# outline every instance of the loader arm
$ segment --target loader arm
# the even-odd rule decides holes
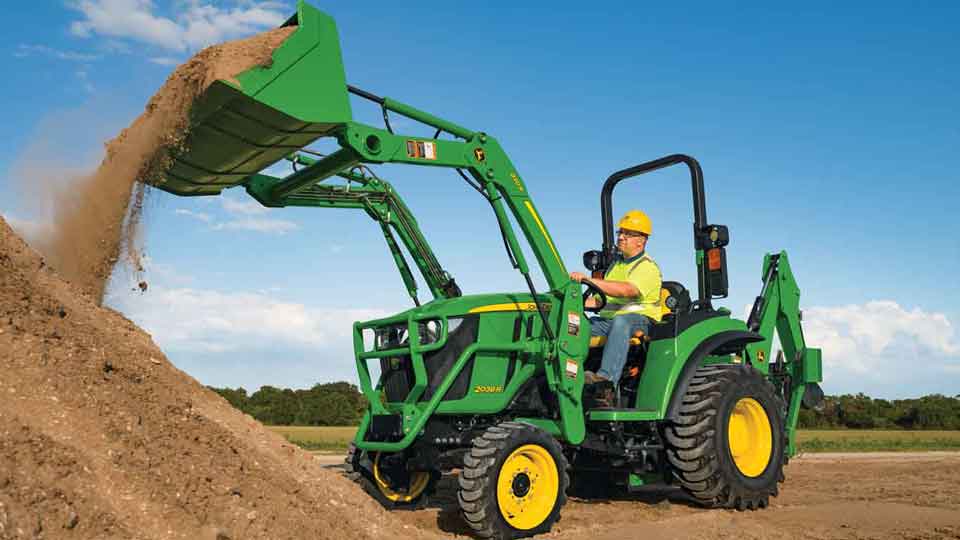
[[[460,288],[451,276],[441,265],[422,232],[417,221],[400,195],[390,183],[371,174],[365,174],[361,167],[350,171],[337,173],[346,183],[337,185],[318,183],[278,200],[261,200],[261,193],[270,185],[274,185],[282,179],[260,175],[246,185],[248,193],[262,203],[269,203],[274,206],[362,209],[380,225],[389,249],[397,265],[409,295],[419,305],[416,282],[393,233],[397,234],[418,268],[434,298],[453,298],[461,295]],[[312,166],[318,159],[299,153],[286,157],[295,165]]]
[[[821,349],[806,347],[801,324],[802,315],[799,306],[800,290],[791,270],[786,252],[782,251],[778,254],[766,254],[763,265],[763,287],[752,308],[747,323],[749,329],[762,335],[765,340],[746,345],[747,360],[755,367],[768,375],[782,393],[787,407],[786,423],[787,447],[788,455],[793,456],[796,452],[796,428],[801,404],[808,387],[822,381]],[[769,361],[775,330],[783,350],[774,363]]]

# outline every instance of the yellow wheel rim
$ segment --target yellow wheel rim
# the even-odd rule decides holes
[[[373,473],[376,484],[381,493],[388,499],[394,502],[406,503],[412,501],[422,494],[429,482],[430,478],[430,473],[425,471],[411,473],[409,489],[400,489],[390,485],[383,476],[380,471],[379,464],[381,453],[377,453],[373,463]]]
[[[742,398],[736,404],[729,418],[728,431],[728,441],[730,452],[739,471],[747,477],[756,477],[762,474],[766,468],[770,460],[772,448],[772,433],[769,418],[762,406],[754,398]]]
[[[507,523],[515,529],[526,530],[532,529],[543,523],[549,517],[557,500],[559,488],[559,475],[555,461],[549,452],[541,446],[534,444],[529,444],[517,448],[508,456],[500,470],[497,481],[497,497],[500,513]]]

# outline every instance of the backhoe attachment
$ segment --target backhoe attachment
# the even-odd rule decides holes
[[[822,381],[821,349],[807,347],[801,327],[802,316],[799,306],[800,290],[790,268],[786,252],[782,251],[778,254],[766,254],[763,265],[763,287],[752,308],[747,323],[749,329],[763,336],[765,340],[745,346],[751,364],[765,373],[780,389],[787,405],[786,428],[789,456],[796,453],[796,430],[801,404],[810,407],[816,406],[823,395],[818,383]],[[775,361],[769,361],[775,330],[782,349]]]

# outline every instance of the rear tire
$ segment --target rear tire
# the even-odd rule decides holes
[[[685,491],[703,506],[750,510],[767,507],[770,497],[778,495],[778,483],[784,480],[783,467],[786,461],[784,407],[772,384],[758,370],[746,365],[712,365],[698,368],[682,400],[676,421],[666,424],[663,430],[668,459],[674,476]]]
[[[464,458],[464,466],[459,478],[458,502],[467,525],[480,537],[501,540],[526,537],[548,532],[560,516],[560,511],[566,500],[566,491],[569,485],[568,464],[560,445],[554,437],[532,425],[516,422],[506,422],[489,428],[474,440],[470,451]]]

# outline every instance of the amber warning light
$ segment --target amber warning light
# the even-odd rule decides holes
[[[713,271],[720,270],[722,265],[721,258],[721,253],[719,248],[714,248],[707,251],[708,258],[708,270]]]

